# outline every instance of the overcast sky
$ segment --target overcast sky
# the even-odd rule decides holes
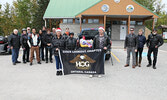
[[[5,4],[7,2],[11,4],[12,4],[13,0],[0,0],[0,4]],[[167,12],[167,0],[162,0],[162,2],[166,5],[164,10]]]

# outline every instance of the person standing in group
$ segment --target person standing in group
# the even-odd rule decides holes
[[[99,27],[98,29],[99,33],[100,34],[96,35],[93,41],[93,48],[96,49],[102,49],[104,52],[104,62],[105,60],[106,52],[111,49],[111,46],[110,39],[105,33],[105,29],[103,27]],[[90,75],[90,77],[93,77],[93,75]],[[101,77],[101,75],[98,75],[98,77]]]
[[[70,31],[69,32],[69,28],[66,28],[66,31],[63,35],[63,37],[66,41],[68,39]]]
[[[50,54],[50,57],[49,58],[51,63],[53,63],[52,58],[52,49],[51,45],[53,37],[54,37],[51,33],[49,29],[47,31],[47,35],[46,33],[43,43],[44,41],[45,47],[45,51],[46,49],[45,53],[46,63],[48,63],[48,50]]]
[[[23,50],[23,56],[22,60],[23,58],[23,63],[29,62],[29,53],[30,49],[28,43],[28,35],[25,28],[22,29],[21,43]]]
[[[44,56],[44,49],[45,45],[43,41],[44,41],[44,37],[45,37],[42,31],[43,30],[39,30],[39,34],[41,42],[40,49],[40,57],[42,61],[45,61]]]
[[[12,59],[13,65],[16,65],[16,63],[21,63],[21,62],[17,60],[19,55],[19,50],[21,45],[20,40],[20,36],[18,34],[18,30],[16,29],[14,29],[13,32],[9,37],[9,47],[11,48],[12,52]]]
[[[27,27],[27,34],[29,37],[32,33],[31,32],[31,28],[29,27]]]
[[[36,35],[36,30],[34,27],[32,30],[32,34],[30,35],[28,43],[30,45],[28,46],[32,48],[30,49],[31,51],[30,62],[30,66],[34,65],[33,64],[34,51],[35,53],[36,51],[36,57],[38,65],[39,64],[41,64],[39,54],[39,48],[41,43],[40,38],[40,37],[37,33]]]
[[[72,32],[69,33],[69,38],[66,40],[65,45],[67,50],[76,50],[77,48],[77,40],[78,39],[74,38],[74,33]]]
[[[52,28],[52,34],[55,38],[56,36],[56,28]]]
[[[148,49],[148,53],[147,57],[149,65],[148,63],[147,67],[150,67],[152,64],[151,55],[153,51],[153,58],[154,56],[153,65],[153,69],[156,69],[157,58],[158,52],[158,48],[163,45],[164,42],[162,36],[161,36],[157,34],[157,30],[155,28],[152,33],[148,36],[147,45]]]
[[[137,66],[141,67],[142,55],[143,49],[146,42],[146,38],[143,34],[143,29],[140,29],[137,37],[138,43],[138,48],[136,54],[136,66]],[[138,57],[139,54],[139,59]]]
[[[56,62],[56,71],[57,69],[56,75],[62,75],[62,65],[60,60],[59,53],[58,53],[60,49],[65,49],[65,42],[61,34],[61,30],[62,31],[60,28],[57,28],[56,31],[56,37],[53,38],[52,41],[53,50]]]
[[[124,46],[124,50],[127,51],[127,58],[126,65],[123,67],[128,67],[130,62],[130,55],[132,52],[132,59],[133,57],[132,62],[132,68],[135,68],[136,64],[136,55],[138,44],[137,36],[134,34],[134,30],[132,27],[130,30],[130,34],[127,35],[125,41]]]

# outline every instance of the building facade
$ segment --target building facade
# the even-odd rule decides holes
[[[60,23],[59,27],[63,29],[63,33],[67,27],[71,29],[69,30],[75,33],[75,34],[80,33],[80,31],[84,28],[98,28],[99,26],[103,26],[108,34],[110,34],[112,40],[124,40],[126,35],[128,34],[131,27],[135,29],[135,33],[137,34],[139,29],[143,29],[145,32],[145,21],[148,20],[153,20],[152,28],[153,27],[154,29],[154,25],[155,21],[158,17],[158,15],[157,15],[148,9],[138,3],[134,0],[50,0],[50,2],[45,13],[44,17],[43,17],[46,22],[46,20],[59,19]]]

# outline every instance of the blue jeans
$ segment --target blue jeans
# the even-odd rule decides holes
[[[12,62],[15,63],[16,63],[16,62],[18,58],[19,52],[19,48],[13,48],[12,51]]]
[[[105,61],[106,53],[104,53],[104,63]]]
[[[59,56],[55,56],[56,64],[56,69],[58,70],[62,70],[62,67],[61,62]]]

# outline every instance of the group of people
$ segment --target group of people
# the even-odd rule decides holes
[[[19,51],[20,47],[22,47],[23,51],[23,55],[22,59],[24,64],[25,63],[30,62],[31,67],[33,64],[33,59],[36,57],[38,65],[39,64],[41,64],[41,61],[46,61],[47,64],[49,60],[51,64],[52,63],[53,63],[52,55],[54,55],[56,62],[56,67],[57,71],[56,75],[62,75],[62,65],[61,61],[59,57],[59,50],[63,49],[64,50],[75,50],[78,48],[79,44],[79,40],[74,37],[74,33],[69,31],[69,28],[66,28],[66,32],[62,35],[62,30],[59,28],[54,28],[53,27],[52,32],[44,27],[43,27],[41,31],[40,29],[38,35],[35,28],[33,28],[27,27],[27,29],[23,28],[22,31],[22,36],[18,35],[18,30],[14,29],[12,34],[9,37],[9,45],[12,51],[12,61],[14,66],[18,63],[22,63],[16,59],[18,59]],[[147,41],[146,38],[143,34],[143,30],[141,29],[139,30],[138,35],[135,35],[134,30],[133,28],[130,29],[130,33],[126,36],[124,48],[127,52],[127,59],[125,67],[128,67],[130,63],[130,54],[132,53],[133,60],[132,63],[132,68],[134,68],[137,66],[141,67],[142,55],[143,49],[146,42],[148,49],[148,54],[147,56],[149,64],[146,66],[149,67],[152,65],[151,55],[152,51],[154,56],[153,64],[153,68],[156,69],[157,56],[158,52],[158,48],[163,44],[163,40],[161,36],[157,34],[157,30],[155,28],[153,31],[148,37]],[[111,41],[109,37],[105,34],[105,30],[103,27],[99,27],[98,31],[100,31],[98,35],[94,37],[93,42],[92,49],[102,49],[104,52],[104,61],[105,59],[105,55],[108,50],[110,50],[111,45]],[[34,57],[34,53],[37,55],[35,56]],[[50,54],[49,56],[48,58],[48,54]]]
[[[125,40],[124,47],[125,51],[127,51],[127,59],[125,67],[128,67],[130,63],[130,53],[132,53],[132,59],[133,57],[132,64],[132,68],[135,68],[137,66],[141,67],[142,55],[143,50],[145,43],[148,49],[147,60],[148,58],[148,63],[147,67],[153,66],[153,69],[156,69],[156,65],[158,52],[158,48],[162,45],[163,45],[164,42],[162,36],[161,37],[158,33],[157,35],[157,29],[154,29],[152,33],[149,35],[147,41],[146,38],[143,34],[143,30],[141,29],[139,30],[138,35],[136,35],[134,34],[134,30],[132,27],[130,30],[130,34],[127,35]],[[152,62],[151,55],[153,51],[153,57],[154,57],[153,61],[153,65]]]
[[[57,71],[56,75],[62,75],[62,65],[59,56],[59,50],[63,49],[64,50],[75,50],[78,48],[79,44],[79,40],[74,37],[74,33],[69,31],[69,28],[66,28],[66,32],[63,34],[62,35],[62,30],[59,28],[54,28],[53,27],[52,32],[44,27],[43,27],[41,31],[40,29],[38,35],[35,28],[33,28],[27,27],[27,29],[23,28],[22,31],[22,36],[18,35],[18,30],[16,29],[14,29],[12,34],[9,37],[9,45],[12,51],[12,59],[13,65],[16,65],[18,63],[22,63],[16,59],[18,59],[19,51],[20,47],[22,47],[23,51],[23,58],[22,56],[23,63],[31,62],[30,63],[31,67],[33,64],[33,60],[36,56],[37,64],[41,64],[41,61],[46,61],[47,64],[49,60],[51,64],[52,62],[53,64],[52,55],[54,55],[56,62],[56,67]],[[99,27],[99,35],[97,35],[94,39],[93,45],[93,49],[103,49],[104,51],[104,58],[106,53],[108,49],[109,50],[111,46],[110,42],[110,38],[106,35],[105,36],[105,31],[103,27]],[[37,55],[35,56],[34,57],[34,53]],[[48,54],[50,54],[49,56],[48,58]]]

